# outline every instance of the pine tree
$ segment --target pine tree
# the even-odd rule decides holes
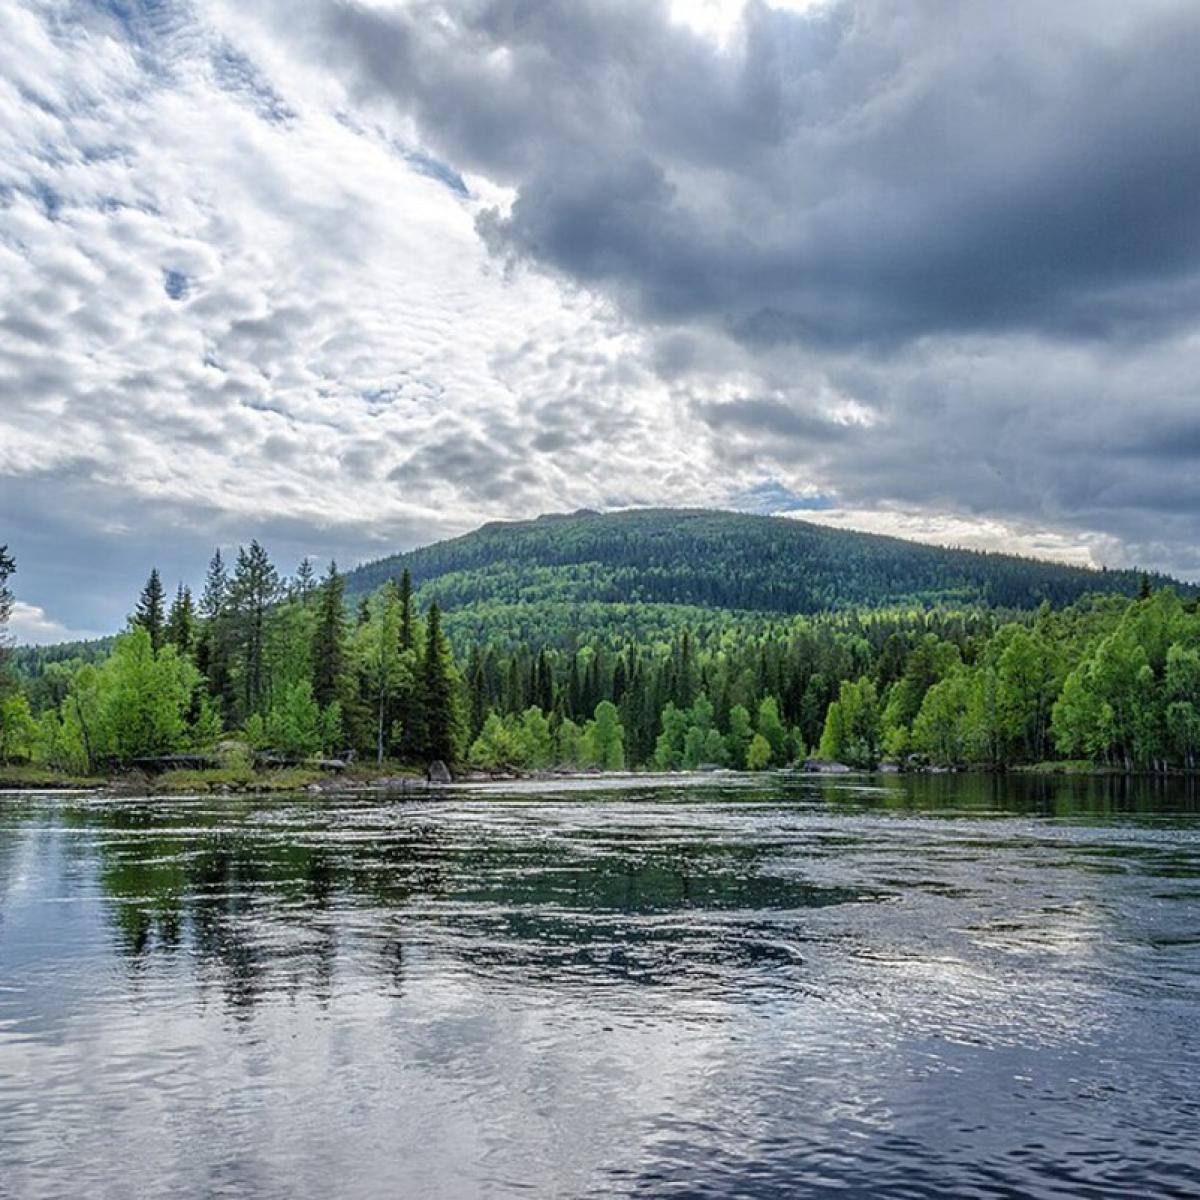
[[[475,643],[472,647],[467,675],[469,700],[469,724],[468,735],[472,743],[479,735],[487,718],[488,704],[484,658],[479,646]]]
[[[547,653],[543,648],[537,658],[535,695],[534,702],[545,712],[549,713],[554,707],[554,686],[553,673]]]
[[[570,663],[566,696],[566,715],[573,720],[581,716],[583,712],[582,699],[582,691],[578,665],[578,653],[572,649],[570,653]]]
[[[243,718],[263,710],[266,699],[265,653],[268,615],[271,606],[278,599],[279,583],[278,574],[265,550],[256,540],[252,540],[248,549],[239,548],[235,572],[229,588],[229,603],[235,659],[239,672],[239,696]]]
[[[415,649],[415,639],[412,578],[410,570],[406,567],[402,572],[399,588],[400,614],[400,649],[406,651]]]
[[[345,606],[345,580],[332,560],[319,588],[317,620],[313,636],[312,654],[313,674],[313,696],[319,706],[324,709],[336,701],[345,701],[348,670],[347,637],[348,633]]]
[[[224,609],[228,594],[228,576],[219,547],[210,561],[200,604],[201,615],[206,619],[211,620],[219,615]]]
[[[131,625],[145,629],[149,636],[152,651],[157,654],[165,639],[164,591],[158,569],[152,569],[141,595],[135,612],[131,620]]]
[[[180,655],[187,655],[193,650],[196,632],[196,616],[190,588],[180,583],[166,622],[165,639],[168,644],[173,645]]]
[[[315,572],[312,561],[309,557],[305,556],[300,563],[291,589],[293,593],[302,603],[306,603],[317,589],[317,584]]]
[[[222,555],[218,547],[210,561],[199,605],[202,622],[196,638],[196,663],[206,679],[208,693],[218,701],[222,714],[230,715],[233,708],[233,682],[230,668],[228,604],[229,580]]]
[[[449,648],[442,631],[440,611],[435,601],[429,608],[426,623],[426,642],[422,670],[421,705],[424,756],[430,761],[454,762],[456,758],[459,735],[455,672]]]

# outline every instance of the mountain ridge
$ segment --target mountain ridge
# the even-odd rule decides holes
[[[492,521],[467,534],[361,565],[347,574],[349,593],[361,596],[408,568],[424,601],[435,599],[448,611],[482,605],[543,603],[664,604],[765,613],[806,614],[858,606],[977,604],[1017,610],[1070,603],[1091,592],[1136,595],[1143,575],[1138,570],[1093,568],[1007,553],[935,546],[880,534],[840,529],[801,519],[702,509],[647,508],[608,512],[550,513],[522,521]],[[1190,596],[1196,587],[1157,573],[1149,574],[1152,587],[1172,586]]]

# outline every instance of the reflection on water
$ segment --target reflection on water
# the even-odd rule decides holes
[[[0,797],[0,1196],[130,1196],[812,1195],[845,1190],[889,1195],[1186,1194],[1200,1190],[1200,1091],[1200,802],[1194,782],[936,776],[913,779],[717,779],[697,785],[629,783],[597,792],[570,784],[453,791],[435,802],[383,798],[191,799]]]

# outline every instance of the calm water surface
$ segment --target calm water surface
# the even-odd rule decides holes
[[[1200,800],[1185,784],[934,779],[720,781],[584,790],[565,785],[453,791],[434,803],[393,798],[111,799],[43,795],[0,797],[0,1197],[743,1196],[1179,1196],[1200,1194]]]

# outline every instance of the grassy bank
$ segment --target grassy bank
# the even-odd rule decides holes
[[[108,781],[100,777],[74,776],[48,768],[27,765],[0,766],[0,790],[27,789],[84,789],[104,786]]]
[[[47,768],[24,765],[0,767],[0,791],[47,789],[89,789],[134,794],[166,795],[183,794],[265,794],[293,792],[313,786],[365,786],[385,781],[419,782],[425,777],[411,765],[385,764],[378,766],[373,764],[338,772],[300,765],[256,770],[245,763],[207,769],[180,769],[151,774],[135,771],[123,772],[108,776],[74,776]]]

